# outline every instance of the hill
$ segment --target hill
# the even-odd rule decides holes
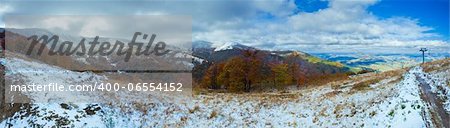
[[[153,103],[149,104],[128,104],[125,99],[118,99],[112,104],[86,104],[74,103],[68,104],[60,103],[31,104],[28,109],[24,108],[12,116],[0,122],[0,126],[14,127],[29,126],[82,126],[86,125],[101,127],[124,127],[137,126],[160,127],[166,126],[179,127],[196,127],[200,126],[211,127],[236,127],[240,126],[255,127],[296,127],[301,126],[324,127],[435,127],[441,124],[433,122],[433,107],[429,105],[427,101],[421,98],[420,86],[416,76],[428,76],[423,78],[432,86],[436,87],[438,92],[445,92],[437,87],[450,80],[450,59],[425,64],[423,68],[418,66],[411,68],[379,73],[370,73],[353,76],[347,79],[333,82],[320,86],[315,86],[299,90],[293,90],[288,92],[266,93],[246,93],[242,94],[228,93],[218,93],[196,94],[192,103],[180,104]],[[33,80],[29,82],[36,82],[47,76],[30,75],[29,70],[44,68],[51,70],[58,70],[67,72],[63,69],[18,59],[1,60],[16,64],[8,70],[24,69],[14,73],[25,75],[21,78]],[[70,80],[70,76],[62,76],[55,78],[61,80]]]
[[[195,82],[200,84],[212,79],[214,82],[215,76],[219,76],[222,71],[222,67],[234,59],[238,58],[242,58],[246,61],[257,61],[258,65],[248,65],[256,69],[248,69],[251,71],[256,71],[259,77],[267,81],[259,81],[260,84],[271,85],[276,85],[270,82],[271,75],[275,75],[273,71],[280,73],[286,72],[289,76],[285,76],[294,78],[275,78],[278,79],[294,79],[291,85],[305,86],[310,85],[317,79],[343,76],[342,74],[355,74],[358,70],[340,63],[321,59],[306,53],[298,51],[275,51],[263,50],[237,43],[227,43],[221,46],[213,47],[210,42],[202,41],[193,42],[192,55],[205,60],[201,63],[194,63],[193,75]],[[285,63],[288,69],[285,71],[275,71],[275,68],[281,68]],[[220,88],[226,88],[222,84]],[[215,83],[206,82],[208,84],[213,84]],[[291,82],[286,82],[286,84],[291,84]],[[207,76],[209,75],[213,75],[214,77]],[[215,67],[219,67],[217,71]],[[210,74],[212,72],[217,74]],[[303,81],[302,84],[298,82]],[[321,81],[327,81],[326,79]],[[255,83],[256,78],[253,82]]]

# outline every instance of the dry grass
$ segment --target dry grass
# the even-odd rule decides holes
[[[336,105],[334,111],[333,112],[336,116],[336,118],[341,118],[342,117],[341,113],[343,109],[344,106],[345,108],[345,106],[341,104],[337,104],[339,105]]]
[[[199,109],[200,109],[198,105],[196,105],[193,109],[189,109],[189,113],[191,113],[191,114],[197,111],[199,111]]]
[[[400,69],[396,70],[393,70],[380,73],[374,73],[371,75],[366,75],[362,77],[353,77],[352,79],[357,82],[353,85],[352,90],[354,90],[358,91],[370,89],[370,85],[378,83],[385,79],[396,77],[398,77],[397,78],[389,82],[388,83],[388,84],[391,83],[399,82],[401,80],[402,76],[402,74],[407,73],[405,72],[409,69]]]
[[[448,87],[450,87],[450,81],[449,79],[447,83]]]
[[[340,93],[342,93],[342,91],[332,91],[327,93],[326,92],[325,97],[330,98],[335,96],[339,94]]]
[[[450,66],[450,59],[441,59],[443,60],[438,60],[430,62],[427,62],[421,65],[421,67],[422,67],[424,71],[428,73],[429,72],[435,71],[448,69]]]
[[[339,83],[343,81],[349,80],[349,78],[350,74],[343,73],[339,73],[337,74],[321,75],[313,76],[307,77],[309,78],[305,81],[305,85],[312,86],[318,86],[330,84],[334,84]]]
[[[378,78],[374,79],[371,79],[357,83],[352,87],[352,90],[365,90],[370,88],[370,85],[380,82],[383,78]]]
[[[211,119],[217,116],[219,114],[214,110],[213,110],[208,118],[209,119]]]

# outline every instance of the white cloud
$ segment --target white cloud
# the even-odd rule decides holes
[[[3,19],[4,14],[11,12],[15,9],[14,8],[7,4],[3,4],[3,2],[0,6],[0,27],[5,27],[5,25]]]
[[[288,16],[292,14],[294,10],[297,10],[297,6],[295,5],[294,0],[287,1],[283,0],[277,0],[269,2],[267,1],[258,1],[256,0],[252,2],[256,7],[258,9],[262,11],[267,12],[275,16]]]
[[[225,0],[213,1],[202,1],[183,1],[169,2],[163,1],[115,3],[107,4],[111,6],[104,9],[89,10],[91,8],[95,8],[93,3],[86,5],[86,10],[77,8],[73,9],[76,12],[71,12],[63,9],[59,11],[48,11],[47,13],[51,14],[68,11],[69,14],[78,12],[92,12],[92,14],[107,14],[114,13],[142,15],[183,15],[192,16],[192,20],[193,39],[210,41],[218,45],[228,42],[239,42],[249,45],[269,49],[285,49],[300,50],[309,52],[326,51],[339,51],[343,49],[398,48],[398,47],[409,48],[426,46],[435,47],[450,47],[447,41],[438,40],[440,35],[430,32],[433,28],[421,25],[417,19],[399,16],[388,18],[381,18],[367,11],[367,7],[377,4],[378,0],[330,0],[327,8],[321,9],[314,12],[304,12],[298,9],[294,0],[289,0],[263,1],[259,0],[241,1],[229,1]],[[48,21],[44,26],[62,29],[76,28],[77,34],[86,35],[92,35],[95,33],[106,33],[117,28],[107,29],[102,22],[90,27],[103,26],[96,32],[84,31],[81,29],[88,30],[86,26],[73,27],[71,21],[65,22],[56,22]],[[6,12],[1,10],[10,10],[13,8],[6,5],[0,5],[0,14]],[[23,21],[16,21],[12,23],[19,23]],[[41,7],[48,4],[42,3]],[[39,25],[34,22],[30,24]]]
[[[210,26],[208,31],[195,33],[194,39],[199,40],[206,40],[221,44],[227,42],[240,42],[245,44],[269,49],[304,50],[313,52],[336,51],[341,51],[345,49],[362,49],[373,48],[372,51],[385,51],[385,49],[399,49],[398,47],[408,48],[423,47],[450,47],[448,42],[440,40],[429,40],[438,36],[437,34],[428,32],[433,28],[419,25],[418,21],[414,19],[402,17],[395,17],[384,19],[378,17],[367,11],[367,7],[376,4],[376,0],[350,1],[345,1],[331,0],[328,8],[309,13],[303,12],[293,15],[285,15],[277,20],[272,22],[258,22],[252,21],[251,27],[239,29],[222,29],[216,26]],[[248,20],[234,20],[241,24]],[[274,10],[268,7],[267,11]],[[224,22],[219,22],[216,24],[221,24]],[[411,52],[409,51],[400,51],[403,52]]]
[[[92,37],[99,36],[97,35],[104,33],[109,33],[107,32],[112,31],[111,28],[112,26],[110,22],[107,20],[110,20],[106,18],[90,17],[84,20],[84,22],[85,22],[80,31],[79,35],[82,36],[88,37]]]
[[[12,10],[14,9],[10,6],[6,4],[2,4],[1,6],[0,4],[0,15],[2,15],[8,12],[14,11]]]
[[[81,21],[82,19],[76,17],[70,16],[60,16],[58,17],[52,17],[44,18],[40,21],[35,21],[38,22],[42,22],[38,25],[34,27],[37,27],[42,26],[48,29],[57,29],[62,31],[66,31],[70,30],[71,26]]]
[[[163,11],[154,11],[148,12],[138,11],[134,14],[137,15],[167,15],[169,14]]]

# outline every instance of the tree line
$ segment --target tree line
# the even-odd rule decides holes
[[[265,85],[271,85],[279,87],[290,85],[295,85],[299,87],[305,86],[309,84],[322,84],[325,82],[336,79],[347,78],[350,73],[322,74],[316,74],[308,73],[308,68],[302,66],[299,60],[300,55],[296,52],[283,57],[280,59],[267,59],[268,55],[256,50],[243,50],[241,55],[230,58],[223,62],[211,62],[200,81],[200,87],[210,89],[225,89],[234,92],[242,91],[249,92],[255,87]]]

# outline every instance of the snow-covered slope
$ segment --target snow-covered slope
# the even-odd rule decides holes
[[[213,50],[216,52],[225,50],[234,49],[252,49],[252,47],[246,46],[236,42],[226,42],[228,43],[224,43],[223,45],[218,46]]]
[[[6,72],[5,76],[7,81],[18,84],[24,84],[47,85],[51,83],[62,85],[68,86],[69,85],[74,85],[91,83],[100,82],[106,79],[105,77],[96,75],[92,73],[87,73],[74,72],[60,68],[61,67],[51,66],[37,62],[33,62],[21,59],[15,58],[3,58],[0,60],[2,64],[6,65]],[[72,101],[74,100],[69,98],[77,98],[80,102],[87,101],[91,101],[94,94],[76,92],[72,91],[62,92],[51,91],[41,92],[29,91],[31,92],[23,92],[31,101],[36,102],[51,102]]]
[[[432,62],[422,66],[428,71],[427,73],[423,72],[419,75],[424,81],[430,85],[431,89],[432,92],[437,94],[438,97],[443,100],[444,109],[446,109],[447,113],[450,114],[450,59],[446,59],[439,61],[439,63],[434,63]]]
[[[337,87],[328,85],[285,93],[230,94],[226,93],[214,93],[196,96],[192,103],[175,104],[159,103],[146,104],[132,103],[125,103],[126,99],[120,99],[116,102],[111,104],[96,104],[74,103],[64,104],[60,103],[38,104],[32,104],[29,109],[24,109],[0,123],[0,126],[10,126],[14,127],[27,126],[43,126],[47,127],[54,126],[85,127],[162,127],[166,126],[173,127],[297,127],[404,127],[425,127],[428,121],[423,116],[427,116],[426,107],[420,97],[418,85],[414,73],[422,73],[421,68],[413,68],[402,76],[396,76],[392,78],[386,78],[364,90],[352,90],[353,82],[347,82]],[[6,63],[14,63],[18,65],[9,68],[21,69],[10,73],[24,73],[28,71],[36,71],[38,67],[47,66],[18,59],[6,60]],[[26,79],[37,83],[46,77],[41,75],[27,75]],[[82,74],[67,73],[70,74],[52,78],[63,81],[73,79],[71,75],[80,75]],[[397,77],[401,80],[396,82]],[[32,65],[40,65],[36,67]]]

